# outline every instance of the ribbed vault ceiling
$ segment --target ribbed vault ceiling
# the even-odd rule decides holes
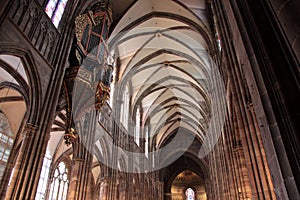
[[[110,38],[110,45],[115,50],[115,54],[119,61],[117,82],[118,93],[121,95],[127,85],[129,87],[130,105],[130,112],[131,116],[136,116],[137,107],[143,109],[143,124],[150,124],[152,137],[155,135],[155,144],[158,146],[173,133],[181,127],[195,134],[201,142],[204,137],[208,126],[211,101],[208,87],[211,64],[210,56],[207,52],[210,44],[210,34],[208,30],[207,19],[207,12],[205,6],[204,0],[194,1],[148,0],[140,0],[135,3],[127,12],[116,26]]]

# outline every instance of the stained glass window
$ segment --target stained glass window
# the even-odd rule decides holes
[[[67,196],[69,180],[68,179],[68,170],[64,162],[60,162],[56,169],[55,169],[51,185],[49,196],[48,200],[66,200]]]
[[[49,17],[52,21],[56,28],[59,24],[62,18],[66,5],[68,0],[49,0],[47,5],[45,11]]]
[[[195,200],[195,193],[193,189],[191,188],[187,188],[185,193],[186,195],[186,200]]]
[[[43,162],[42,170],[40,176],[38,187],[35,199],[38,200],[46,199],[45,196],[46,190],[48,179],[49,172],[51,163],[51,156],[48,150],[49,149],[47,149]]]
[[[1,112],[0,113],[0,181],[1,181],[6,165],[7,164],[10,153],[12,146],[14,137],[9,123],[5,115]]]

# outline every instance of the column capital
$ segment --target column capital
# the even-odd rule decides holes
[[[32,136],[33,134],[37,132],[38,128],[38,126],[30,123],[27,123],[24,127],[25,134],[28,136]]]
[[[25,129],[28,130],[33,131],[37,131],[38,127],[38,126],[31,123],[27,123],[25,126]]]

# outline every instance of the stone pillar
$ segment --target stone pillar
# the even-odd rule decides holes
[[[134,184],[132,197],[134,198],[132,199],[139,199],[140,198],[139,195],[139,187],[138,189],[139,186],[135,184]]]
[[[164,193],[164,200],[172,200],[172,198],[171,193]]]
[[[205,190],[207,199],[212,199],[211,196],[212,191],[211,190],[211,184],[209,179],[207,177],[204,181],[205,186]]]
[[[41,154],[42,145],[46,145],[45,138],[46,138],[44,133],[44,137],[38,135],[38,127],[32,124],[27,124],[24,129],[24,137],[16,162],[10,185],[8,189],[7,193],[5,197],[6,200],[15,199],[35,199],[35,192],[37,188],[37,182],[40,176],[35,176],[41,172],[38,166],[42,164],[43,160]]]
[[[82,173],[82,169],[84,161],[83,159],[76,158],[72,160],[72,165],[70,181],[69,185],[68,194],[68,200],[78,199],[80,198],[76,198],[76,197],[80,191],[77,190],[80,184],[80,174]]]
[[[242,146],[237,146],[234,151],[236,156],[236,158],[238,161],[238,167],[240,172],[241,178],[240,176],[241,182],[241,184],[239,188],[238,189],[238,196],[243,199],[252,199],[252,191],[249,183],[250,183],[248,176],[248,170],[246,166],[246,162],[244,156],[244,154]]]
[[[163,191],[164,183],[159,181],[158,181],[157,185],[158,183],[158,194],[157,199],[159,200],[163,200]]]
[[[70,200],[83,200],[91,198],[91,194],[90,190],[91,184],[91,179],[92,173],[91,175],[92,160],[93,158],[89,151],[85,148],[85,146],[81,143],[79,138],[77,138],[75,142],[72,144],[74,149],[72,164],[71,174],[67,199]]]
[[[0,181],[0,197],[4,197],[8,189],[7,187],[9,183],[12,171],[13,171],[15,163],[16,160],[18,155],[19,145],[23,138],[21,137],[23,137],[19,132],[14,139],[14,142],[11,148],[9,158],[6,164],[6,167],[4,172]]]
[[[126,200],[126,193],[127,189],[126,191],[127,187],[124,185],[119,185],[119,189],[118,187],[119,191],[119,196],[118,200]]]
[[[106,176],[102,178],[101,179],[100,187],[99,198],[97,199],[102,200],[106,200],[108,199],[109,185],[110,180],[108,176]]]
[[[247,104],[247,108],[249,113],[249,120],[251,123],[252,134],[251,135],[250,134],[252,143],[255,145],[255,161],[257,162],[258,168],[258,172],[259,176],[258,180],[260,181],[261,185],[261,191],[259,191],[261,197],[268,199],[276,199],[276,196],[274,191],[274,187],[272,182],[269,168],[267,164],[266,154],[264,149],[260,130],[256,119],[256,115],[252,101]]]
[[[127,189],[126,180],[124,179],[126,179],[124,174],[120,175],[119,174],[118,181],[118,189],[117,187],[118,193],[118,200],[126,200],[126,198],[127,194],[126,196]]]

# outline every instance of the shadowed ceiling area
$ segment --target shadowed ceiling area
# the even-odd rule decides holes
[[[26,103],[28,103],[28,97],[24,94],[28,93],[28,79],[24,65],[23,61],[18,57],[15,56],[2,54],[0,57],[0,111],[5,114],[8,120],[14,136],[16,135],[22,122],[23,118],[26,113]]]
[[[130,115],[133,120],[136,115],[138,110],[142,110],[143,115],[142,118],[143,125],[151,125],[151,134],[154,138],[154,144],[158,149],[169,136],[181,128],[195,134],[200,141],[204,139],[210,119],[211,105],[210,85],[212,81],[211,76],[213,63],[208,52],[211,47],[211,33],[209,29],[206,6],[204,1],[195,1],[141,0],[134,3],[115,27],[110,37],[109,45],[114,51],[115,55],[119,62],[116,80],[116,94],[121,96],[125,90],[129,90],[129,101]]]

